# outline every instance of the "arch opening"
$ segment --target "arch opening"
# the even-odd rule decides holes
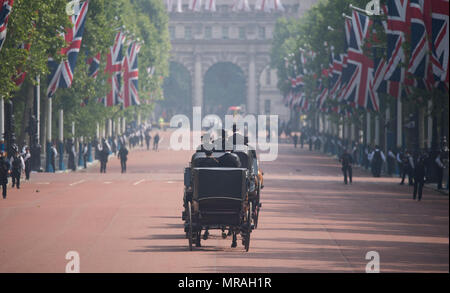
[[[222,118],[226,115],[229,108],[235,106],[239,106],[245,109],[247,97],[246,79],[245,74],[240,67],[230,62],[220,62],[211,66],[204,75],[203,92],[203,109],[205,115],[214,114]]]

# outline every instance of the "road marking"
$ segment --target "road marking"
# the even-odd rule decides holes
[[[104,184],[111,184],[113,182],[104,182]]]
[[[145,181],[145,179],[142,179],[138,181],[132,184],[135,186]]]
[[[51,183],[49,182],[38,182],[35,184],[42,185],[48,185]]]
[[[82,180],[69,184],[70,186],[74,186],[81,183],[85,182],[84,178],[83,180]]]

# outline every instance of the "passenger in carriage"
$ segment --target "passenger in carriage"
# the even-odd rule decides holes
[[[239,158],[236,154],[232,153],[231,152],[230,150],[226,150],[224,154],[219,159],[220,167],[224,167],[239,168],[241,167],[241,163]]]
[[[206,157],[199,161],[196,165],[196,167],[219,167],[220,165],[218,160],[212,156],[213,152],[210,150],[204,150]]]

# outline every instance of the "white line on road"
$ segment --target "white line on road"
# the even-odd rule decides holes
[[[145,179],[142,179],[138,181],[132,184],[135,186],[145,181]]]
[[[51,183],[49,182],[38,182],[35,184],[42,185],[48,185]]]
[[[106,181],[108,182],[104,182],[104,184],[111,184],[113,182]]]
[[[82,180],[69,184],[70,186],[74,186],[81,183],[85,182],[84,178],[83,180]]]

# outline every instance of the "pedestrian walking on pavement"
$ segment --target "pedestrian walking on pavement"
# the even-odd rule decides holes
[[[295,136],[294,134],[293,139],[294,147],[297,148],[298,138],[298,136],[295,132]]]
[[[443,174],[444,172],[445,166],[443,162],[441,157],[442,151],[440,151],[437,156],[435,160],[436,167],[437,173],[437,189],[440,190],[442,189]]]
[[[414,160],[408,150],[406,150],[404,154],[401,159],[402,159],[402,179],[400,185],[403,185],[406,175],[408,175],[408,182],[410,186],[414,185],[414,179],[413,181],[414,173]]]
[[[160,138],[159,133],[156,133],[156,134],[153,140],[154,140],[153,145],[153,149],[156,151],[158,151],[158,146]]]
[[[55,143],[53,143],[51,147],[51,152],[50,163],[52,167],[54,174],[56,171],[56,159],[58,155],[58,151],[57,151]]]
[[[426,173],[426,156],[423,154],[417,153],[415,157],[414,179],[414,183],[413,200],[415,200],[417,195],[418,197],[418,201],[421,201],[425,179]]]
[[[386,161],[386,158],[384,154],[379,148],[380,147],[376,146],[374,151],[370,154],[369,155],[369,160],[371,163],[373,177],[380,177],[381,175],[381,171],[383,163],[384,162]]]
[[[2,191],[3,199],[6,199],[7,195],[7,191],[8,177],[11,172],[10,167],[11,167],[10,163],[7,159],[3,150],[1,150],[0,153],[0,183],[2,187]]]
[[[15,188],[20,189],[20,184],[21,174],[25,167],[25,165],[23,159],[18,150],[16,146],[12,149],[14,150],[14,154],[10,159],[11,170],[12,182],[12,188],[17,187]]]
[[[392,176],[393,172],[394,173],[396,157],[391,149],[388,150],[387,163],[387,171],[389,176]]]
[[[145,133],[145,137],[146,147],[148,151],[150,147],[151,138],[152,138],[150,133],[150,129],[147,129]]]
[[[123,145],[119,150],[118,155],[119,160],[120,158],[121,166],[121,173],[126,173],[126,165],[128,153],[128,151],[125,145]]]
[[[30,178],[31,168],[31,155],[30,148],[27,146],[25,150],[25,155],[24,153],[23,158],[25,165],[25,174],[27,182]]]
[[[305,137],[305,133],[303,131],[300,135],[300,143],[302,150],[304,146]]]
[[[353,161],[352,156],[348,153],[346,149],[344,149],[343,153],[340,159],[340,161],[342,165],[342,170],[344,177],[344,184],[348,184],[348,180],[352,185],[352,167]]]
[[[86,143],[84,143],[83,148],[83,152],[82,152],[84,168],[85,169],[87,168],[88,154],[88,149],[89,151],[88,144]]]
[[[102,139],[102,143],[99,147],[100,165],[100,173],[106,173],[106,170],[108,158],[110,153],[110,149],[109,145],[105,139]]]

